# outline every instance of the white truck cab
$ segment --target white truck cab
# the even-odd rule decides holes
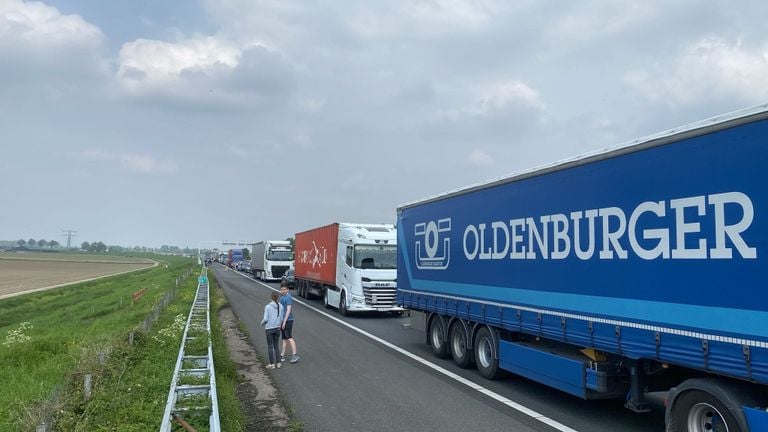
[[[363,224],[339,223],[336,268],[336,287],[327,287],[325,295],[325,304],[339,309],[341,313],[371,311],[401,312],[405,309],[397,307],[396,296],[397,235],[395,226],[391,224]]]
[[[275,240],[269,240],[256,243],[253,248],[251,267],[251,271],[256,278],[265,281],[271,281],[280,280],[283,275],[289,268],[293,267],[294,261],[294,254],[292,246],[289,241]]]

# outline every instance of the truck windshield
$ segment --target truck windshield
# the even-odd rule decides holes
[[[292,261],[294,258],[293,252],[284,250],[270,250],[266,255],[266,260],[277,261]]]
[[[396,269],[396,245],[358,245],[354,247],[354,267],[364,269]]]

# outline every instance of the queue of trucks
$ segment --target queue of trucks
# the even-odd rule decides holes
[[[649,412],[648,393],[665,392],[667,432],[768,432],[768,252],[759,250],[768,246],[768,190],[765,171],[768,164],[768,104],[686,126],[604,151],[400,206],[397,210],[397,225],[336,223],[296,233],[294,248],[276,241],[254,244],[252,271],[264,280],[274,280],[292,264],[274,259],[269,250],[294,255],[295,289],[299,297],[318,297],[344,315],[353,312],[410,312],[411,328],[424,330],[425,342],[437,358],[450,358],[460,368],[476,368],[482,377],[494,380],[510,374],[531,379],[584,399],[622,399],[627,410]]]

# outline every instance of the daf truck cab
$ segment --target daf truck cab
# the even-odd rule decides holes
[[[264,281],[273,281],[280,280],[283,275],[288,269],[293,267],[294,259],[294,254],[292,246],[289,241],[279,240],[260,241],[253,245],[253,251],[251,265],[251,271],[255,278]]]

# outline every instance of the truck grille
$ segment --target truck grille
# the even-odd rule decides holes
[[[396,306],[396,287],[391,287],[381,288],[363,287],[366,305],[370,307],[392,307]]]
[[[272,272],[272,276],[275,278],[281,278],[290,267],[288,266],[274,266],[271,268]]]

